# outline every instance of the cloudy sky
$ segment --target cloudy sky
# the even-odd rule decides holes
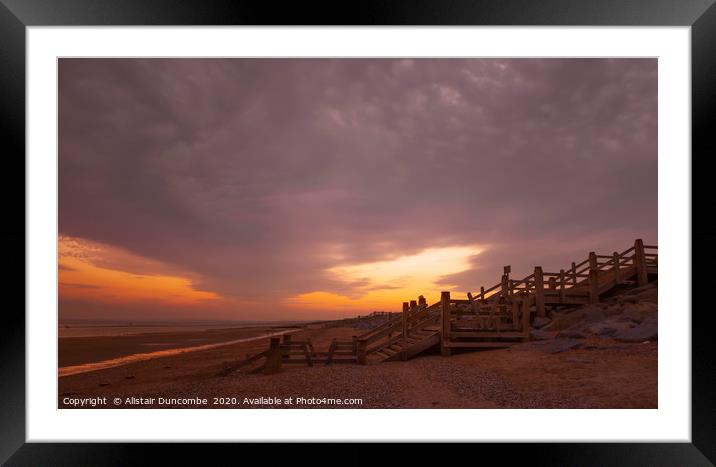
[[[657,63],[656,59],[61,59],[59,66],[59,281],[61,319],[312,319],[400,309],[401,303],[423,294],[434,302],[442,289],[461,294],[498,283],[503,265],[512,264],[513,277],[529,275],[536,264],[553,271],[585,257],[591,249],[605,255],[628,248],[638,236],[649,243],[657,243]]]

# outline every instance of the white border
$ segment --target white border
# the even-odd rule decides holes
[[[507,28],[503,27],[417,28],[164,28],[28,27],[27,34],[27,118],[27,441],[104,440],[170,441],[175,440],[430,440],[539,441],[543,440],[646,441],[690,441],[690,255],[690,28]],[[57,410],[56,326],[57,183],[56,60],[58,56],[481,56],[603,56],[638,56],[659,57],[659,236],[661,283],[669,286],[660,290],[659,361],[659,410],[199,410]]]

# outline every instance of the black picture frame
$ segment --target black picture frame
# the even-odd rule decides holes
[[[175,0],[0,0],[0,129],[3,143],[0,147],[5,177],[1,185],[4,215],[1,232],[8,273],[3,285],[7,297],[19,298],[25,287],[25,204],[19,202],[25,181],[25,35],[27,26],[124,25],[524,25],[564,26],[690,26],[692,75],[692,161],[692,443],[574,443],[518,444],[508,447],[497,444],[480,445],[480,458],[509,449],[511,460],[522,457],[537,465],[714,465],[716,458],[716,362],[711,356],[714,350],[714,313],[703,299],[712,284],[707,272],[715,261],[716,224],[711,213],[711,194],[706,183],[708,158],[716,154],[716,145],[709,125],[716,113],[716,7],[713,0],[522,0],[456,0],[450,1],[426,0],[339,2],[303,2]],[[10,465],[126,465],[146,462],[150,451],[171,451],[171,456],[190,464],[194,458],[185,445],[25,443],[25,294],[15,305],[5,307],[0,335],[0,460]],[[370,461],[363,446],[353,444],[342,449],[351,463]],[[389,460],[399,453],[404,462],[428,449],[414,447],[387,452],[382,460]],[[215,458],[235,449],[231,444],[210,447]],[[290,458],[300,458],[311,446],[292,446]],[[264,446],[259,448],[275,457],[281,453]]]

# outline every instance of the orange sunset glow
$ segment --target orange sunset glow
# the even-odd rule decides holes
[[[72,237],[61,236],[58,245],[59,271],[59,292],[64,299],[91,301],[98,303],[146,303],[214,309],[219,305],[230,306],[236,297],[223,297],[213,292],[197,289],[188,275],[178,272],[172,273],[171,267],[111,246]],[[380,309],[390,310],[397,309],[405,297],[416,297],[421,290],[428,300],[438,299],[440,289],[451,288],[450,284],[440,283],[441,278],[470,268],[469,258],[478,255],[483,249],[475,247],[449,247],[429,249],[412,255],[401,256],[391,260],[334,267],[326,270],[334,279],[348,283],[359,280],[363,285],[355,288],[351,295],[322,291],[314,291],[285,298],[279,304],[287,307],[299,314],[307,310],[348,314]]]
[[[428,301],[438,300],[440,290],[448,290],[456,286],[439,282],[443,277],[471,269],[469,258],[478,255],[483,250],[476,247],[448,247],[429,249],[413,255],[403,256],[390,260],[335,267],[328,270],[335,278],[346,282],[359,281],[366,284],[355,288],[355,297],[319,291],[299,295],[291,298],[288,302],[293,307],[309,307],[325,310],[339,309],[344,310],[395,310],[406,297],[416,299],[419,294],[424,295]]]
[[[401,311],[402,303],[423,296],[432,304],[444,290],[459,298],[495,286],[509,263],[514,277],[525,277],[541,264],[549,272],[592,250],[607,251],[640,238],[657,238],[656,61],[644,59],[327,59],[66,59],[59,60],[58,279],[60,320],[301,321],[337,319],[379,311]]]
[[[99,302],[156,302],[173,305],[199,305],[219,299],[214,293],[194,289],[189,278],[158,272],[167,268],[157,263],[110,246],[74,238],[61,236],[58,245],[58,257],[59,269],[58,274],[59,294],[66,299],[81,299]],[[141,273],[118,269],[123,263],[127,266],[142,266],[147,273]]]

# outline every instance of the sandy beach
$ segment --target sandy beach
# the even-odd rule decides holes
[[[64,367],[84,364],[119,358],[135,354],[150,353],[163,350],[220,344],[237,340],[252,338],[294,329],[280,326],[263,326],[261,327],[243,327],[216,329],[145,333],[133,335],[74,337],[60,338],[58,346],[58,364],[60,368]]]
[[[623,343],[609,339],[589,338],[578,348],[556,353],[548,353],[536,342],[521,344],[508,349],[457,353],[448,358],[435,354],[427,354],[406,362],[392,362],[363,366],[351,364],[315,365],[285,365],[280,373],[272,375],[250,374],[251,366],[224,376],[216,376],[225,363],[239,360],[267,349],[268,339],[223,346],[185,354],[165,357],[60,378],[58,407],[63,408],[90,407],[90,401],[101,402],[93,407],[108,408],[460,408],[657,408],[657,342],[641,343]],[[310,338],[318,351],[326,350],[332,338],[348,339],[357,332],[351,327],[325,328],[315,325],[294,333],[293,339]],[[275,402],[293,397],[291,404]]]

